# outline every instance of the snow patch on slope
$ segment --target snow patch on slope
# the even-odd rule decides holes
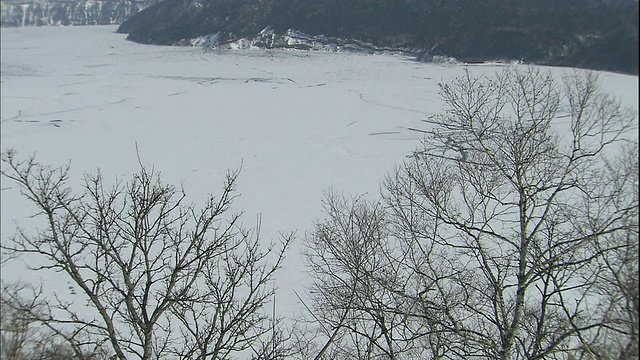
[[[225,42],[220,40],[221,36],[217,33],[179,41],[178,45],[192,46],[218,50],[274,49],[307,50],[337,53],[353,53],[399,55],[407,56],[416,55],[427,59],[431,62],[455,64],[457,60],[451,57],[435,56],[429,57],[428,53],[420,49],[380,47],[357,39],[347,39],[322,35],[310,35],[293,29],[289,29],[283,33],[279,33],[272,29],[267,27],[251,38],[242,38]]]

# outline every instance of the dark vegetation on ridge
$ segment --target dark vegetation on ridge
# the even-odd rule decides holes
[[[218,33],[221,42],[253,37],[268,26],[278,36],[290,28],[308,34],[361,40],[380,47],[409,50],[425,60],[437,55],[452,57],[465,62],[477,62],[491,60],[521,60],[528,63],[577,67],[638,74],[638,0],[352,0],[167,0],[135,15],[121,25],[117,32],[129,34],[128,39],[136,42],[167,45],[176,44],[182,40]]]

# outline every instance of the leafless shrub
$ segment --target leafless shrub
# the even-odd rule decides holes
[[[19,160],[12,149],[3,153],[3,175],[18,184],[24,197],[36,206],[46,225],[36,235],[19,228],[16,237],[3,244],[3,250],[10,255],[33,254],[42,262],[31,269],[38,271],[57,271],[66,275],[80,290],[91,310],[89,314],[78,311],[78,305],[57,296],[48,296],[45,300],[48,311],[34,315],[53,330],[62,334],[80,334],[89,342],[70,341],[81,350],[96,344],[108,344],[115,358],[156,359],[171,356],[205,359],[222,359],[246,349],[268,334],[267,317],[263,311],[275,292],[271,283],[293,236],[283,235],[280,247],[263,247],[258,229],[246,230],[240,225],[240,214],[230,214],[238,172],[228,172],[220,197],[208,196],[202,209],[186,203],[185,190],[162,183],[157,172],[142,168],[128,183],[118,182],[109,189],[101,175],[85,175],[81,192],[77,193],[68,187],[69,167],[42,166],[34,158]]]

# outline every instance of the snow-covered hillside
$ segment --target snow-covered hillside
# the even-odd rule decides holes
[[[300,239],[321,214],[322,191],[331,186],[348,194],[375,193],[386,173],[418,145],[425,116],[442,110],[437,84],[461,74],[466,67],[474,74],[495,72],[505,65],[425,64],[400,56],[272,50],[239,50],[207,51],[199,48],[146,46],[125,41],[125,35],[115,33],[115,26],[90,27],[26,28],[2,30],[2,61],[1,130],[2,150],[14,147],[23,158],[34,152],[42,163],[57,164],[71,163],[73,176],[101,169],[106,179],[125,179],[139,168],[136,145],[142,162],[161,171],[165,181],[176,184],[183,183],[189,199],[197,204],[208,193],[219,193],[226,170],[242,168],[238,185],[241,196],[235,204],[235,211],[244,211],[244,223],[254,225],[258,214],[262,214],[262,234],[265,240],[277,238],[280,231],[296,231]],[[293,291],[303,292],[306,280],[298,241],[289,254],[284,268],[278,276],[278,304],[288,314],[300,307]],[[2,178],[2,242],[15,232],[14,220],[26,225],[35,209],[21,197],[15,185]],[[601,72],[604,87],[628,105],[638,108],[638,77]],[[39,282],[40,276],[23,271],[23,263],[14,261],[2,265],[3,280],[25,279]],[[66,279],[48,273],[46,287],[70,292]],[[559,76],[572,69],[551,68]]]
[[[153,0],[92,0],[88,1],[46,0],[2,0],[1,5],[1,27],[45,26],[50,25],[100,25],[119,24],[132,15],[157,2]]]

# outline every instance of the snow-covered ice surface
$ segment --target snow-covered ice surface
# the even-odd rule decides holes
[[[348,194],[376,193],[385,173],[418,146],[425,116],[442,110],[437,84],[462,74],[465,65],[419,63],[400,56],[249,50],[216,52],[195,48],[146,46],[128,42],[123,34],[115,34],[115,26],[2,29],[1,51],[1,149],[15,148],[22,159],[35,152],[41,162],[59,165],[71,161],[75,184],[82,173],[100,168],[106,179],[126,179],[139,168],[136,143],[143,163],[160,170],[166,183],[184,184],[189,200],[197,203],[208,193],[219,194],[225,171],[243,166],[237,187],[241,195],[233,209],[245,212],[244,223],[253,226],[259,213],[262,217],[262,239],[277,239],[279,232],[297,231],[298,237],[278,278],[278,306],[286,316],[301,307],[292,291],[303,292],[307,280],[300,254],[300,240],[322,214],[321,202],[323,190],[331,186]],[[3,242],[15,232],[14,220],[24,224],[35,209],[21,197],[15,185],[2,178],[1,236]],[[638,109],[638,77],[601,72],[604,88],[619,97],[624,104]],[[4,281],[21,279],[40,283],[40,276],[22,271],[22,264],[11,261],[1,268]],[[65,278],[49,273],[45,284],[59,290],[68,288]],[[489,64],[468,67],[473,74],[494,73],[505,65]],[[570,69],[550,68],[559,76]]]

